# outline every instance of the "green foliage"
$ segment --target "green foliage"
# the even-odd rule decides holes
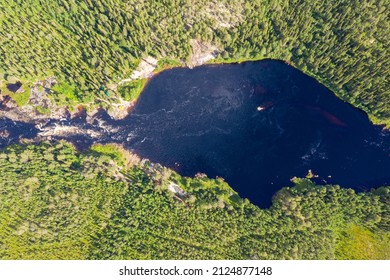
[[[107,156],[114,160],[116,164],[121,165],[119,166],[124,167],[128,168],[133,166],[139,163],[140,159],[135,155],[131,153],[124,149],[121,145],[115,144],[93,144],[90,149],[89,153],[94,156]]]
[[[340,259],[344,259],[348,260],[355,259],[383,259],[388,260],[390,257],[390,235],[389,233],[381,235],[376,234],[368,229],[358,225],[352,224],[344,230],[340,232],[338,237],[339,239],[336,251]]]
[[[390,187],[385,187],[366,193],[359,193],[336,186],[317,186],[307,179],[294,179],[294,188],[285,188],[276,193],[271,209],[260,209],[240,197],[222,179],[212,180],[204,177],[184,178],[158,165],[152,166],[115,146],[94,145],[88,153],[79,154],[69,145],[62,143],[54,145],[44,144],[37,146],[12,146],[0,153],[0,259],[234,259],[339,259],[389,258],[390,204]],[[2,0],[0,4],[0,81],[2,94],[8,94],[21,106],[27,103],[30,92],[27,83],[55,75],[60,82],[52,89],[51,96],[60,106],[97,102],[98,98],[105,99],[108,86],[128,77],[143,57],[150,55],[160,59],[156,71],[177,66],[191,54],[190,40],[195,39],[216,45],[222,52],[215,62],[239,62],[266,58],[281,59],[314,77],[332,90],[341,98],[366,111],[374,122],[390,125],[389,56],[389,1],[379,0],[324,1],[216,0],[183,1],[171,0],[158,1],[118,0],[92,1],[88,0],[30,1]],[[136,100],[146,83],[146,79],[133,81],[118,88],[118,94],[127,100]],[[19,93],[7,91],[5,84],[23,80],[24,91]],[[36,107],[42,113],[48,113],[44,108]]]
[[[108,167],[95,167],[94,158],[80,158],[73,148],[65,144],[59,144],[55,146],[44,144],[40,146],[18,147],[10,147],[2,153],[0,166],[1,172],[0,188],[1,192],[0,215],[0,248],[0,259],[82,259],[88,257],[90,237],[104,224],[105,215],[109,215],[114,209],[116,205],[109,201],[122,192],[125,185],[110,178],[100,177]],[[91,170],[95,171],[94,175],[88,174]],[[88,170],[79,166],[88,166]]]
[[[81,154],[65,143],[32,146],[11,146],[0,152],[0,259],[7,259],[281,259],[388,258],[390,251],[389,245],[390,187],[385,187],[366,193],[357,194],[352,190],[329,185],[316,187],[309,179],[295,179],[296,187],[281,189],[274,197],[273,206],[269,209],[260,209],[239,196],[221,179],[212,180],[200,175],[195,178],[184,178],[158,165],[151,165],[147,160],[125,167],[115,161],[120,160],[120,147],[95,145],[91,151]]]
[[[22,106],[28,103],[28,102],[30,95],[30,89],[28,85],[29,84],[22,84],[21,88],[22,87],[20,92],[12,92],[7,89],[6,85],[5,85],[0,89],[1,93],[5,95],[9,95],[16,103],[18,106]]]
[[[120,86],[119,85],[118,91],[120,95],[124,100],[128,101],[132,101],[137,100],[138,97],[141,93],[143,89],[147,82],[147,79],[137,79]]]
[[[39,113],[44,114],[50,114],[51,112],[51,110],[47,108],[45,108],[41,106],[36,106],[35,108]]]
[[[171,68],[175,67],[179,67],[182,66],[182,63],[176,60],[167,58],[163,58],[158,61],[157,66],[155,70],[157,72],[158,72]]]
[[[390,44],[388,12],[390,8],[390,2],[386,0],[317,1],[301,0],[276,1],[266,0],[212,0],[184,1],[170,0],[158,1],[118,0],[92,1],[88,0],[30,1],[2,0],[0,4],[0,73],[32,81],[54,75],[60,80],[76,87],[78,92],[82,92],[76,99],[86,103],[96,100],[96,93],[102,84],[116,83],[125,78],[136,68],[141,58],[150,55],[165,60],[159,64],[159,69],[172,65],[169,58],[180,61],[187,59],[192,52],[190,40],[195,39],[214,44],[222,51],[217,61],[229,62],[267,58],[282,59],[314,77],[331,89],[341,98],[366,111],[374,122],[390,124],[390,93],[388,85],[390,70],[388,57]],[[123,95],[129,98],[135,98],[126,90]],[[58,102],[71,102],[73,98],[66,99]]]
[[[51,91],[52,97],[56,102],[59,105],[74,105],[81,102],[76,86],[67,84],[66,82],[61,82],[52,87]]]

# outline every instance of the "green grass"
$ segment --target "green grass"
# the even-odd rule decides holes
[[[119,86],[118,91],[120,95],[124,100],[129,101],[136,101],[143,90],[148,80],[148,79],[144,78],[146,79],[137,79],[123,85]]]
[[[183,64],[179,61],[175,59],[166,58],[162,58],[158,60],[157,66],[154,72],[160,72],[164,70],[172,68],[177,67],[183,66]]]
[[[121,166],[128,168],[139,162],[139,158],[135,155],[124,149],[121,145],[115,144],[93,144],[90,149],[89,153],[90,153],[95,156],[103,156],[101,155],[107,156],[114,160],[115,162]]]
[[[279,1],[245,0],[243,5],[236,5],[231,1],[221,1],[232,18],[241,19],[229,27],[221,26],[213,15],[220,13],[220,5],[215,5],[206,13],[205,1],[187,1],[180,6],[174,1],[137,1],[137,12],[127,11],[128,1],[100,1],[95,6],[89,1],[61,0],[57,1],[35,0],[25,2],[8,0],[0,12],[0,43],[3,48],[4,55],[0,56],[0,76],[7,80],[11,77],[32,82],[52,76],[71,85],[76,85],[79,96],[67,96],[59,101],[66,105],[74,99],[83,104],[93,104],[96,100],[98,87],[102,84],[114,84],[130,75],[143,57],[170,57],[160,62],[157,71],[178,65],[192,54],[190,39],[196,39],[217,46],[222,52],[222,56],[214,61],[227,63],[272,58],[286,61],[306,73],[312,73],[341,98],[367,112],[374,123],[390,124],[389,93],[388,86],[389,74],[387,62],[389,39],[387,11],[390,7],[389,1],[381,0],[374,6],[358,0],[325,2],[307,1]],[[42,36],[33,36],[32,28],[39,29]],[[137,96],[125,91],[124,96],[134,100]],[[17,102],[23,104],[23,98]],[[52,14],[60,15],[53,18]]]
[[[27,104],[29,100],[30,94],[30,89],[28,85],[24,83],[22,84],[23,92],[19,93],[9,91],[7,88],[5,84],[4,85],[1,89],[1,90],[3,93],[3,95],[9,95],[17,104],[20,107]]]
[[[119,163],[123,164],[124,160],[124,156],[122,151],[120,147],[118,145],[112,144],[95,144],[91,146],[90,150],[100,155],[104,155],[108,156],[114,160],[119,162]]]
[[[35,108],[39,113],[48,115],[49,114],[51,113],[51,110],[47,108],[45,108],[41,106],[36,106]]]
[[[133,101],[137,100],[139,96],[142,92],[144,88],[148,81],[148,80],[149,79],[146,78],[142,79],[137,79],[130,82],[124,84],[118,87],[118,91],[120,95],[124,100],[129,101]],[[177,60],[168,58],[163,58],[159,60],[158,61],[157,66],[155,70],[154,69],[154,73],[157,73],[171,68],[183,66],[181,62]]]
[[[353,191],[335,186],[316,186],[307,180],[296,180],[297,187],[283,188],[275,195],[272,207],[268,209],[260,209],[238,195],[223,179],[193,178],[186,178],[157,164],[150,166],[148,161],[127,165],[129,155],[118,145],[94,145],[90,151],[79,153],[69,144],[61,142],[27,146],[17,145],[9,146],[0,152],[0,259],[366,259],[388,259],[390,253],[388,225],[389,217],[389,188],[385,187],[371,192],[357,194]],[[167,186],[174,182],[187,193],[182,196],[173,194]]]
[[[338,238],[339,240],[337,244],[336,250],[336,254],[339,259],[357,260],[366,259],[390,259],[390,233],[375,233],[368,229],[356,224],[351,224],[344,230],[340,232]]]
[[[61,106],[62,105],[75,105],[81,102],[81,100],[78,95],[78,91],[76,86],[75,85],[71,85],[65,82],[59,82],[59,83],[52,87],[52,91],[51,96],[55,101],[57,105]]]

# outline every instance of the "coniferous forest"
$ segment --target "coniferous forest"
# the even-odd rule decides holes
[[[390,187],[379,188],[370,192],[357,194],[352,190],[332,185],[316,186],[307,179],[295,179],[295,187],[282,189],[275,195],[272,207],[263,210],[242,199],[222,179],[194,178],[184,178],[166,168],[141,160],[112,146],[94,146],[89,152],[81,154],[65,143],[34,146],[11,146],[0,153],[0,191],[0,259],[336,259],[388,259],[390,255],[390,236],[389,232],[390,210]],[[175,184],[176,192],[169,188]]]
[[[190,40],[195,39],[214,44],[220,51],[218,61],[225,62],[271,58],[280,59],[315,77],[332,90],[341,98],[364,110],[375,123],[390,124],[389,61],[389,18],[390,2],[385,0],[362,1],[358,0],[314,1],[291,0],[287,1],[271,0],[195,0],[164,0],[154,1],[120,0],[90,1],[58,0],[54,1],[40,0],[1,0],[0,5],[0,77],[5,85],[7,80],[18,79],[26,84],[53,75],[68,86],[60,87],[81,103],[93,102],[97,92],[102,84],[116,83],[125,78],[134,70],[143,57],[150,55],[159,59],[167,58],[186,62],[192,51]]]
[[[0,259],[390,259],[390,187],[386,186],[361,193],[336,185],[316,185],[307,178],[293,178],[294,187],[280,186],[269,209],[261,209],[242,198],[222,179],[210,179],[204,176],[183,177],[169,169],[140,158],[117,146],[95,145],[82,153],[66,142],[9,145],[0,151]],[[0,0],[0,95],[9,95],[20,107],[29,101],[29,89],[36,81],[55,76],[58,82],[51,92],[53,100],[61,105],[99,105],[116,96],[128,99],[135,98],[129,92],[135,88],[138,94],[147,81],[141,79],[117,88],[112,86],[129,77],[145,57],[155,57],[159,62],[158,71],[168,66],[186,65],[194,51],[191,42],[195,40],[214,46],[218,51],[214,63],[227,63],[270,58],[282,60],[315,78],[330,89],[341,99],[366,112],[373,123],[390,127],[390,25],[390,0],[347,0],[321,1],[299,0],[103,0]],[[18,82],[24,89],[23,93],[10,92],[6,86]],[[114,89],[108,93],[100,94],[106,88]]]

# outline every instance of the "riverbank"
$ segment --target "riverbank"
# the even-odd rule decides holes
[[[82,150],[95,143],[121,143],[136,151],[142,157],[176,168],[193,175],[198,172],[235,179],[236,184],[240,184],[240,174],[225,174],[226,170],[236,170],[235,148],[245,146],[248,166],[243,169],[249,172],[248,176],[252,181],[241,185],[253,186],[260,181],[269,187],[269,198],[275,186],[288,184],[290,177],[306,175],[309,169],[320,172],[320,176],[325,182],[342,183],[346,186],[357,187],[375,187],[388,181],[376,182],[377,175],[388,163],[388,134],[371,125],[366,115],[338,98],[330,91],[315,80],[281,61],[263,60],[256,62],[248,62],[244,65],[206,65],[192,69],[186,68],[176,68],[159,74],[149,83],[137,105],[124,120],[115,120],[103,109],[98,110],[92,115],[82,108],[75,114],[34,124],[41,139],[65,139],[73,142]],[[3,120],[1,127],[9,128],[9,139],[1,139],[4,147],[10,139],[33,138],[10,121]],[[340,163],[354,157],[355,166],[345,162],[349,169],[342,172],[334,166],[334,162]],[[264,173],[272,174],[273,170],[279,170],[275,176],[264,178],[251,177],[258,170],[270,170]],[[282,167],[279,157],[301,163],[295,169],[288,165]],[[190,159],[203,158],[207,165]],[[374,170],[365,166],[372,160],[369,166],[380,165]],[[340,143],[337,137],[349,140]],[[363,151],[357,157],[356,150]],[[354,173],[359,170],[360,179]],[[240,158],[244,157],[243,147]],[[292,145],[298,149],[291,150]],[[256,160],[252,158],[257,153]]]
[[[128,166],[122,164],[115,154],[105,152],[103,147],[97,147],[85,153],[80,153],[64,142],[53,145],[45,143],[39,145],[15,146],[0,151],[0,189],[5,195],[0,196],[2,224],[0,231],[0,259],[196,259],[390,259],[390,237],[388,228],[390,187],[379,188],[364,194],[356,194],[353,190],[331,185],[319,186],[305,179],[296,180],[294,187],[280,189],[275,196],[272,207],[261,209],[241,198],[224,181],[201,177],[187,178],[146,162],[131,161]]]
[[[196,40],[190,40],[193,47],[193,53],[187,62],[168,58],[163,58],[157,59],[153,57],[149,56],[141,60],[139,64],[128,78],[123,79],[116,83],[112,83],[101,87],[95,97],[95,99],[88,103],[78,103],[75,89],[72,85],[62,84],[59,87],[55,76],[32,83],[23,82],[23,84],[18,81],[21,85],[20,90],[13,93],[8,90],[0,84],[0,117],[7,118],[17,122],[35,123],[38,127],[50,120],[68,120],[78,116],[82,112],[87,114],[87,119],[93,119],[99,110],[104,109],[111,118],[117,120],[125,118],[133,108],[139,96],[144,89],[150,79],[155,75],[163,71],[177,67],[193,67],[202,65],[212,59],[216,58],[219,51],[216,47]],[[18,97],[23,93],[23,98]],[[55,97],[59,94],[60,98]],[[64,95],[63,99],[60,95]]]
[[[130,76],[130,78],[124,79],[115,84],[109,84],[106,89],[111,91],[111,97],[108,93],[96,96],[95,99],[88,103],[76,103],[70,99],[69,104],[56,104],[52,96],[53,88],[57,83],[56,78],[52,77],[30,84],[30,88],[23,85],[24,102],[20,101],[8,92],[4,91],[0,95],[0,117],[8,118],[14,121],[33,123],[40,126],[50,120],[66,120],[76,117],[82,112],[87,114],[88,119],[92,119],[101,109],[105,110],[111,118],[117,120],[125,118],[130,112],[135,105],[140,95],[150,80],[156,75],[168,69],[187,67],[191,68],[197,66],[214,64],[217,65],[242,63],[269,59],[276,60],[281,60],[277,57],[268,57],[258,56],[250,58],[223,58],[218,55],[219,50],[215,46],[202,44],[194,40],[193,45],[195,50],[188,62],[180,61],[174,59],[162,58],[158,60],[152,57],[148,57],[142,60],[139,65]],[[306,67],[302,67],[290,61],[283,61],[315,79],[330,90],[338,97],[345,102],[349,103],[345,96],[345,92],[339,91],[334,84],[308,70]],[[373,115],[365,112],[373,124],[380,126],[386,130],[390,130],[390,120],[386,121],[380,120]],[[358,105],[351,103],[350,104],[363,111],[366,111]],[[30,92],[27,96],[28,89]]]

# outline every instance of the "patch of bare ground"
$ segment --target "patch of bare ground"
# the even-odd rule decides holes
[[[62,119],[67,118],[70,114],[66,107],[57,106],[49,97],[51,87],[57,82],[54,76],[37,82],[30,88],[30,95],[28,103],[26,105],[19,107],[9,96],[5,95],[0,96],[0,117],[3,117],[11,119],[15,121],[20,121],[30,123],[41,123],[46,121],[49,119]],[[49,113],[44,114],[37,111],[37,107],[41,108],[47,111]]]
[[[55,77],[50,77],[46,79],[38,81],[31,86],[29,100],[27,104],[19,107],[14,100],[7,95],[0,94],[0,117],[8,118],[14,121],[19,121],[29,123],[34,123],[39,126],[45,123],[50,119],[64,120],[72,118],[80,113],[80,105],[73,111],[69,111],[68,106],[58,106],[50,97],[51,89],[57,82]],[[119,97],[114,97],[109,100],[105,100],[100,98],[96,98],[100,101],[107,103],[109,108],[107,112],[113,119],[122,119],[127,116],[132,107],[134,106],[135,102],[131,101],[126,101]],[[141,75],[145,75],[146,71],[154,70],[154,67],[151,66],[143,68]],[[91,119],[96,112],[96,110],[90,110],[87,114]],[[148,60],[151,64],[155,60]]]
[[[130,77],[122,80],[118,82],[118,85],[138,79],[148,78],[152,77],[153,73],[153,72],[157,66],[158,59],[157,61],[157,59],[150,56],[149,57],[142,59],[142,60],[136,70],[132,73]]]
[[[202,42],[198,40],[193,39],[189,41],[191,45],[193,50],[192,55],[191,55],[187,64],[190,68],[201,65],[210,60],[215,59],[220,51],[217,47],[211,44],[206,42]]]

